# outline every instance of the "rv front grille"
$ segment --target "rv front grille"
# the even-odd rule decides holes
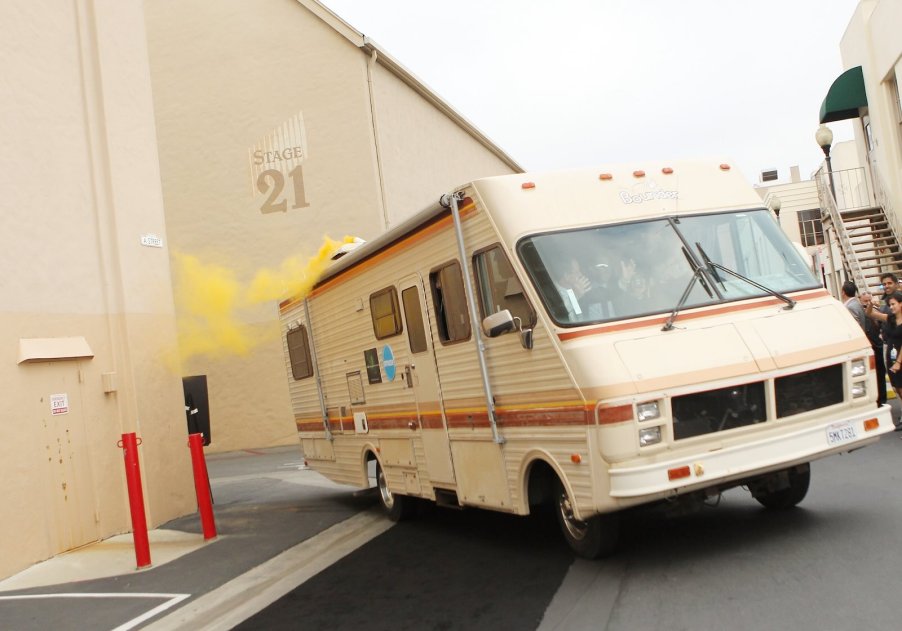
[[[765,382],[747,384],[675,397],[671,400],[672,408],[674,440],[682,439],[764,422],[766,418],[765,395]]]
[[[843,377],[842,365],[838,364],[820,369],[777,378],[775,382],[776,417],[781,418],[833,405],[842,402],[844,398]]]

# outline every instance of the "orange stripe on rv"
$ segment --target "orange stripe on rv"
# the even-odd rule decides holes
[[[645,319],[601,325],[586,329],[558,333],[559,340],[564,341],[597,334],[621,331],[661,324],[665,323],[670,315]],[[782,304],[781,300],[774,298],[738,305],[731,305],[719,307],[701,308],[696,311],[689,311],[679,314],[678,319],[687,320],[740,311],[755,309],[776,304]],[[825,290],[816,290],[811,292],[793,296],[794,300],[799,301],[825,297],[829,295]]]
[[[613,424],[633,420],[634,416],[633,412],[633,408],[631,404],[611,407],[603,407],[598,409],[598,420],[599,424]]]

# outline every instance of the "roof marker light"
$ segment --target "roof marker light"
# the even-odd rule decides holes
[[[645,176],[645,172],[642,170],[637,170],[633,172],[633,175],[638,178],[644,177]]]
[[[719,168],[723,171],[729,171],[731,167],[730,166],[729,164],[723,163],[719,165]]]
[[[536,185],[535,184],[534,182],[525,182],[521,184],[521,188],[524,189],[534,189]]]
[[[673,169],[669,167],[666,167],[662,168],[662,173],[665,174],[671,174],[673,173]]]
[[[610,180],[614,179],[613,178],[612,174],[608,173],[603,173],[599,175],[599,179],[605,181]]]

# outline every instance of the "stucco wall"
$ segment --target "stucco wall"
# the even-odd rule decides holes
[[[122,453],[116,444],[123,432],[136,432],[144,442],[141,451],[148,520],[152,526],[192,510],[191,467],[185,444],[184,417],[179,377],[166,369],[161,350],[175,346],[175,323],[166,250],[141,246],[139,237],[146,233],[165,234],[142,15],[140,2],[23,0],[0,6],[0,56],[4,61],[4,80],[0,82],[0,187],[4,191],[0,221],[6,245],[0,252],[4,301],[0,305],[0,394],[0,495],[2,499],[0,577],[72,547],[130,530]],[[94,356],[19,363],[21,339],[82,337]],[[52,415],[50,395],[67,395],[65,413]],[[103,373],[109,373],[113,391],[104,392]]]
[[[376,121],[386,200],[390,224],[394,225],[408,216],[436,202],[441,194],[476,178],[513,173],[513,169],[490,151],[468,132],[407,85],[387,68],[377,64],[374,73],[374,86]]]

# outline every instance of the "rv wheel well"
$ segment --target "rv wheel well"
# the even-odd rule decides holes
[[[549,464],[541,460],[537,460],[529,466],[528,473],[528,500],[531,514],[535,507],[548,504],[551,500],[553,496],[553,491],[558,478],[557,474]]]

